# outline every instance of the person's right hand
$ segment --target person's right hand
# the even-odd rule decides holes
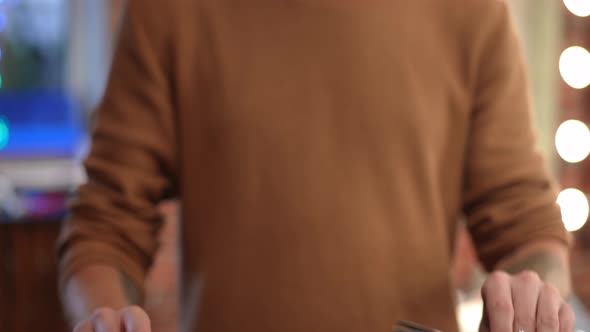
[[[150,321],[148,316],[144,310],[137,306],[129,306],[118,311],[108,308],[101,308],[96,310],[91,317],[78,323],[72,332],[151,332]]]

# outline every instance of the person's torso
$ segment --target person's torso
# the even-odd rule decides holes
[[[186,331],[389,331],[397,319],[412,320],[447,331],[456,330],[449,270],[454,225],[460,212],[461,178],[470,111],[469,58],[463,24],[462,1],[418,1],[252,0],[178,1],[179,22],[175,36],[174,102],[178,113],[183,209],[183,325]]]

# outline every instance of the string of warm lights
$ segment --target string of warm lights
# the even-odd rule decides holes
[[[560,157],[567,163],[578,163],[584,161],[590,153],[590,131],[584,122],[574,119],[570,119],[563,122],[556,131],[555,140],[556,149]],[[584,89],[590,85],[590,53],[582,46],[571,46],[563,51],[559,60],[559,71],[564,82],[572,88],[577,89]],[[561,209],[562,219],[566,229],[571,232],[579,230],[586,224],[590,211],[588,199],[584,192],[575,188],[566,188],[559,195],[557,201]],[[590,16],[590,0],[563,0],[566,7],[572,14],[581,17]]]
[[[570,12],[577,16],[584,17],[590,16],[590,2],[586,0],[563,0],[564,3]]]

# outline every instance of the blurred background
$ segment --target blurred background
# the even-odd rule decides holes
[[[125,0],[0,0],[0,331],[67,331],[60,308],[56,288],[56,265],[53,248],[67,201],[76,185],[84,181],[84,173],[79,164],[88,147],[88,129],[92,123],[92,114],[103,93]],[[590,0],[509,0],[528,63],[540,147],[547,157],[547,164],[558,180],[562,191],[558,199],[564,224],[574,239],[572,260],[575,295],[571,300],[578,314],[578,330],[590,332],[590,325],[586,312],[590,305],[590,226],[585,226],[590,211],[586,192],[590,194],[590,131],[586,124],[590,122],[590,16]],[[154,323],[174,331],[176,263],[175,202],[162,206],[162,212],[167,218],[167,225],[161,236],[163,245],[148,282],[148,309],[154,313]],[[452,271],[458,294],[458,318],[463,332],[475,332],[482,312],[479,291],[484,276],[477,262],[468,234],[461,227],[458,233],[455,264]]]

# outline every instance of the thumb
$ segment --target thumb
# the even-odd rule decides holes
[[[150,320],[148,316],[144,310],[137,306],[132,306],[121,309],[120,313],[121,317],[121,322],[123,326],[125,332],[151,332],[151,325]]]

